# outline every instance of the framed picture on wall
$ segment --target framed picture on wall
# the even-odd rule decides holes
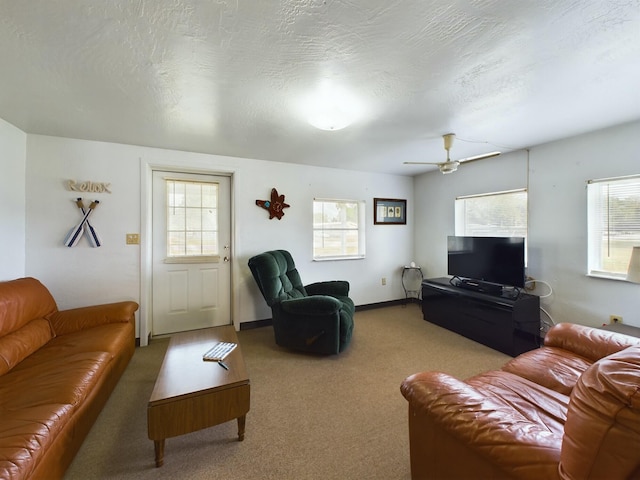
[[[400,199],[374,198],[374,225],[406,225],[406,207],[407,201]]]

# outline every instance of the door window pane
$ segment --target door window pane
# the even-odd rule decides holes
[[[218,228],[218,183],[200,182],[166,179],[167,207],[167,257],[175,257],[211,256],[219,255]]]

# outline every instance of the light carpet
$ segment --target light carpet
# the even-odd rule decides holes
[[[153,442],[147,438],[146,408],[169,339],[152,340],[149,346],[137,349],[130,364],[66,474],[65,479],[296,479],[382,479],[410,479],[407,404],[399,390],[402,380],[413,373],[428,370],[444,371],[462,379],[483,371],[498,368],[508,360],[508,356],[425,321],[418,304],[405,305],[356,312],[353,340],[345,352],[334,356],[317,356],[289,351],[274,344],[272,327],[240,331],[238,335],[251,383],[251,409],[247,416],[245,441],[237,442],[237,423],[233,421],[194,433],[165,440],[165,466],[155,468]]]

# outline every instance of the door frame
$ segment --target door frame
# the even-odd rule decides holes
[[[231,322],[235,329],[239,330],[235,316],[236,305],[234,265],[236,237],[235,218],[235,170],[221,168],[211,169],[201,166],[180,165],[158,161],[153,161],[140,158],[140,239],[140,285],[139,332],[140,346],[147,346],[151,332],[152,294],[153,267],[152,260],[152,213],[153,201],[152,197],[153,171],[163,171],[221,176],[229,177],[230,181],[230,220],[231,224],[230,253],[231,264],[230,273],[230,308]]]

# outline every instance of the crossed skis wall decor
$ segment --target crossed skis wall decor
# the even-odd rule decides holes
[[[82,221],[71,229],[65,238],[64,245],[68,247],[72,247],[78,244],[84,233],[92,247],[100,247],[102,243],[97,233],[94,228],[90,223],[88,219],[99,203],[98,200],[93,201],[86,210],[85,210],[82,198],[77,198],[75,203],[83,214]]]

